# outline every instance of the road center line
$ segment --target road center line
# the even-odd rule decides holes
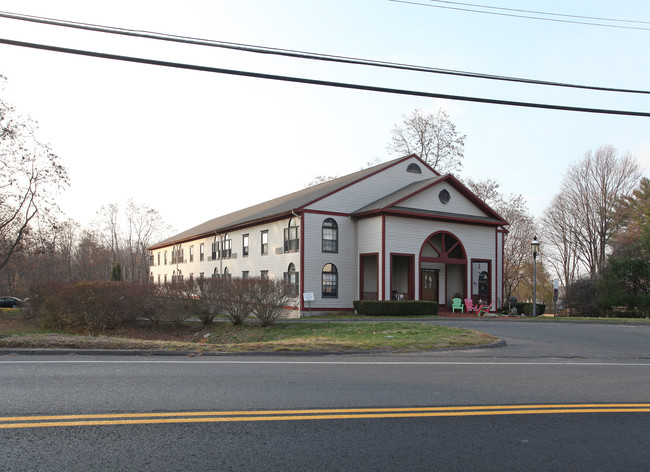
[[[522,415],[582,413],[627,413],[650,412],[650,403],[633,404],[585,404],[563,405],[503,405],[481,406],[439,407],[343,409],[288,410],[200,412],[148,413],[81,415],[68,415],[0,417],[0,429],[32,428],[74,426],[127,425],[150,424],[194,423],[239,422],[284,421],[346,419],[377,419],[400,418],[449,417],[506,415]]]
[[[524,362],[520,361],[514,362],[507,361],[503,362],[495,361],[325,361],[259,360],[207,360],[199,359],[177,360],[67,360],[0,360],[0,365],[23,364],[184,364],[203,365],[207,364],[220,365],[266,365],[270,364],[279,365],[376,365],[380,366],[425,365],[470,365],[535,366],[561,365],[572,366],[621,366],[650,367],[650,362],[586,362],[566,361],[544,362],[535,361],[531,362]]]

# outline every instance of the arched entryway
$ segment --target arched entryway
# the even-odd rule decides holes
[[[449,305],[451,297],[458,295],[462,298],[466,297],[467,263],[467,256],[463,244],[454,234],[446,231],[440,231],[432,234],[426,239],[421,248],[419,258],[420,282],[420,299],[437,301],[442,305]]]

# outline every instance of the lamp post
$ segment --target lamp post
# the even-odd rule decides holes
[[[539,252],[539,242],[536,235],[531,243],[533,257],[534,261],[533,268],[533,309],[532,316],[535,317],[537,316],[536,309],[536,259]]]

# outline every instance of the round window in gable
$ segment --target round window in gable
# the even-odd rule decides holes
[[[412,163],[407,166],[407,172],[417,173],[420,174],[422,173],[421,169],[418,164]]]
[[[444,189],[440,191],[439,196],[440,201],[444,204],[447,204],[450,200],[450,193],[445,189]]]

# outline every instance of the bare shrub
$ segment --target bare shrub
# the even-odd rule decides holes
[[[157,309],[155,313],[158,317],[156,321],[151,320],[156,324],[163,319],[171,322],[178,327],[190,316],[193,301],[192,296],[192,281],[187,282],[179,281],[160,285],[158,289],[158,297],[160,301],[160,305],[154,304]]]
[[[233,325],[238,325],[243,324],[246,319],[251,314],[252,310],[250,296],[251,291],[250,287],[253,279],[236,278],[238,279],[221,279],[222,300],[224,311],[224,315],[230,320]]]
[[[205,326],[212,323],[216,317],[224,314],[225,308],[223,298],[223,284],[229,281],[218,278],[198,278],[194,284],[194,295],[196,302],[196,309],[195,314]]]
[[[250,304],[252,314],[256,316],[262,326],[268,326],[274,323],[283,313],[291,298],[289,287],[286,283],[278,280],[272,280],[265,278],[252,278],[248,287]]]

